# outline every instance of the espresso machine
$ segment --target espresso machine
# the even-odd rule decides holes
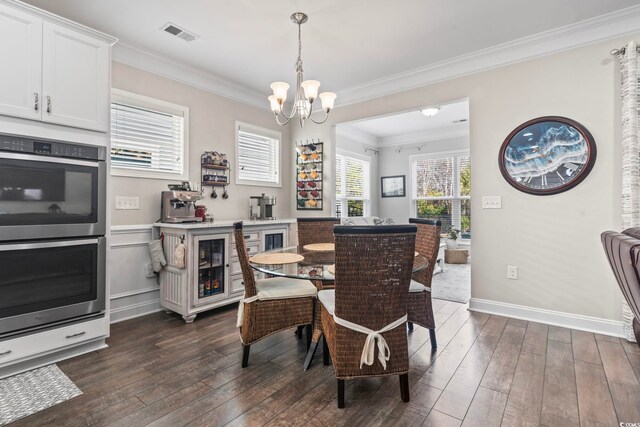
[[[198,191],[180,190],[172,190],[170,191],[162,191],[161,196],[161,221],[165,223],[201,222],[202,218],[195,216],[195,203],[202,198],[202,194]]]
[[[276,219],[273,213],[273,208],[276,204],[276,198],[273,196],[266,196],[263,192],[261,196],[250,196],[250,218],[253,220],[274,220]]]

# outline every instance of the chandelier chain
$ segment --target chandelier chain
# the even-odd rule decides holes
[[[301,38],[301,24],[298,24],[298,42],[299,40],[298,47],[298,61],[301,61],[301,51],[302,47]]]

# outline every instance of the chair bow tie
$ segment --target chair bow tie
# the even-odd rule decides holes
[[[367,335],[361,356],[360,365],[360,370],[364,364],[371,366],[374,362],[375,347],[378,346],[378,359],[385,370],[390,356],[390,349],[385,339],[381,334],[406,323],[407,319],[407,314],[377,331],[376,331],[340,318],[334,315],[334,319],[336,323],[347,328]]]

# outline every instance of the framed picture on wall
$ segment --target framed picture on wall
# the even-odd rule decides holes
[[[381,177],[381,197],[385,198],[388,197],[406,197],[405,175],[399,175],[397,176],[391,176]]]

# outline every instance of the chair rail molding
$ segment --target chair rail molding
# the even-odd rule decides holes
[[[501,302],[475,298],[471,298],[468,310],[530,321],[567,328],[623,338],[624,338],[623,326],[623,322],[575,314],[519,305]]]

